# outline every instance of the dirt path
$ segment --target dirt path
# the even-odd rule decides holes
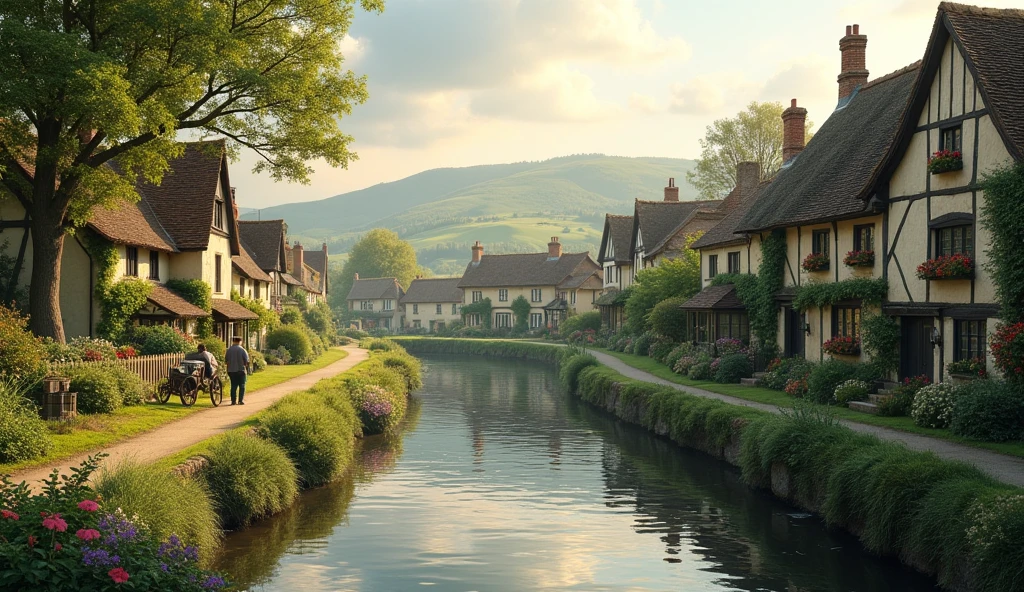
[[[201,441],[239,427],[245,420],[290,393],[307,389],[320,380],[340,374],[368,358],[368,351],[352,346],[343,348],[349,353],[346,357],[329,365],[275,385],[266,387],[245,396],[245,405],[231,406],[227,384],[225,384],[224,402],[220,407],[204,410],[145,433],[91,452],[105,452],[110,455],[104,460],[104,464],[114,464],[129,457],[146,464],[177,452]],[[80,454],[45,466],[28,469],[14,473],[12,478],[15,482],[24,481],[35,487],[41,479],[47,478],[54,467],[65,473],[85,460],[90,454]]]
[[[843,425],[857,432],[871,434],[885,440],[900,442],[914,450],[931,452],[944,459],[967,462],[992,477],[1008,484],[1024,487],[1024,459],[926,436],[914,434],[884,427],[859,423],[845,420],[840,420]],[[630,378],[647,382],[668,386],[693,395],[720,400],[732,404],[777,413],[781,410],[776,406],[759,403],[675,383],[657,377],[642,370],[633,367],[610,355],[595,351],[589,351],[603,364]]]

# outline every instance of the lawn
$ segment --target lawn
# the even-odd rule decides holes
[[[668,381],[746,400],[785,408],[792,407],[794,398],[783,392],[760,387],[751,387],[734,384],[720,384],[715,382],[690,380],[675,373],[666,366],[651,358],[602,349],[599,351],[617,358],[628,365]],[[841,407],[827,407],[835,416],[841,419],[866,424],[885,427],[911,433],[923,435],[978,448],[986,449],[1008,455],[1024,458],[1024,442],[1002,443],[983,442],[964,438],[951,434],[948,430],[924,428],[917,426],[910,417],[881,417],[857,412]]]
[[[32,460],[9,464],[0,464],[0,474],[43,465],[115,443],[151,430],[213,406],[208,397],[201,392],[196,404],[189,408],[182,406],[176,397],[172,397],[167,404],[149,403],[140,406],[126,407],[109,414],[82,415],[69,425],[62,425],[55,422],[50,423],[53,433],[53,446],[49,454]],[[247,384],[247,392],[254,392],[324,367],[346,357],[348,353],[339,347],[327,351],[311,364],[280,366],[270,366],[265,370],[249,377]]]

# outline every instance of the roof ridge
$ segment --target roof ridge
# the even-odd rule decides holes
[[[428,281],[449,280],[460,280],[462,277],[437,277],[435,278],[415,278],[411,281]]]
[[[999,17],[1014,16],[1024,18],[1024,9],[1012,8],[998,8],[986,7],[950,2],[940,2],[939,7],[939,11],[948,12],[953,12],[961,14],[990,16],[993,17]]]
[[[547,256],[549,253],[541,252],[534,252],[532,253],[512,253],[484,254],[483,257],[495,257],[518,256],[530,256],[543,255]],[[590,253],[589,252],[562,253],[561,257],[572,255],[584,255]]]
[[[358,281],[379,280],[397,280],[397,278],[393,277],[378,277],[364,278],[360,277],[354,281]]]
[[[864,90],[895,78],[912,71],[919,69],[922,63],[922,60],[918,60],[904,67],[875,79],[871,80],[863,85],[860,90]]]
[[[285,219],[272,219],[270,220],[238,220],[238,223],[247,224],[258,224],[262,223],[281,222],[285,222]]]

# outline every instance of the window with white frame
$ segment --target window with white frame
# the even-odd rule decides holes
[[[436,312],[435,314],[439,315],[443,314],[442,311],[442,304],[436,304]]]
[[[512,328],[512,313],[495,313],[495,324],[496,328]]]
[[[577,291],[573,290],[575,291],[570,292],[571,304],[574,305],[577,303]]]
[[[506,289],[499,289],[498,292],[498,298],[499,302],[507,302],[508,300],[508,290]]]
[[[458,306],[460,306],[456,303],[453,303],[451,309],[451,314],[454,315],[458,315]]]
[[[479,302],[483,299],[482,292],[483,291],[473,291],[472,294],[472,302],[475,303]]]
[[[360,309],[366,311],[371,311],[374,309],[373,306],[373,302],[371,301],[365,301],[365,300],[360,302]]]
[[[419,314],[419,311],[418,304],[413,304],[412,311],[413,314]]]
[[[531,289],[531,302],[542,302],[542,289]]]
[[[393,306],[394,304],[393,300],[389,299],[385,299],[383,303],[383,310],[385,311],[389,311],[393,310]]]
[[[540,313],[530,313],[530,325],[531,329],[537,329],[542,327],[543,321],[543,315]]]

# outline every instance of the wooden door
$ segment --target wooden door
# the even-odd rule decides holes
[[[785,355],[788,357],[804,357],[805,353],[805,341],[804,318],[802,313],[792,308],[785,308]]]
[[[934,361],[933,346],[931,342],[931,335],[934,329],[934,320],[930,317],[901,317],[901,328],[900,375],[901,379],[923,375],[932,378],[934,373]]]

